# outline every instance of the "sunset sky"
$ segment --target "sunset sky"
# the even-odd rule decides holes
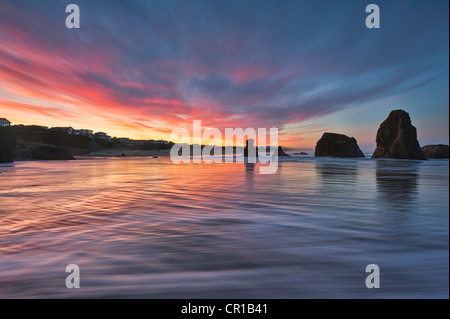
[[[336,132],[355,137],[363,148],[374,148],[376,130],[392,109],[403,109],[410,113],[421,144],[448,143],[449,136],[449,17],[448,0],[418,1],[306,1],[204,0],[118,1],[0,0],[0,115],[17,124],[35,124],[49,126],[69,126],[107,132],[113,136],[146,139],[168,139],[173,127],[192,127],[192,120],[202,120],[202,125],[223,129],[227,127],[279,128],[281,145],[295,147],[313,147],[324,131]],[[378,4],[381,11],[381,29],[366,29],[365,24],[365,6],[370,3]],[[81,12],[81,29],[67,29],[65,7],[71,3],[79,4]]]

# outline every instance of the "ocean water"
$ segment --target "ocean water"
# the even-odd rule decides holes
[[[343,159],[298,157],[281,160],[276,175],[259,175],[258,164],[172,164],[168,158],[139,158],[91,159],[63,162],[22,162],[0,167],[0,298],[7,298],[253,298],[449,298],[449,160],[412,161],[398,160]],[[67,264],[77,264],[80,268],[82,286],[78,289],[66,289]],[[365,284],[367,264],[377,264],[380,269],[380,289],[368,289]]]

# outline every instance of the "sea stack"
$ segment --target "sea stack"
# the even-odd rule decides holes
[[[376,140],[377,147],[372,156],[372,158],[383,158],[406,159],[411,159],[424,160],[426,159],[417,139],[417,130],[412,124],[409,114],[403,110],[395,110],[390,113],[388,117],[380,126],[377,133]]]
[[[278,156],[281,157],[289,157],[291,156],[286,153],[284,151],[281,146],[278,146]]]
[[[256,146],[254,144],[254,139],[249,139],[246,141],[246,145],[244,149],[244,157],[258,157],[258,150]]]
[[[0,127],[0,163],[9,163],[14,161],[14,152],[16,145],[16,137],[13,133],[11,128],[7,127]]]
[[[334,157],[345,158],[366,157],[360,149],[355,138],[346,136],[347,135],[332,133],[324,133],[321,139],[317,142],[315,150],[315,157]]]
[[[449,157],[449,145],[446,145],[440,144],[438,145],[428,145],[421,148],[426,158],[435,159],[448,159]]]

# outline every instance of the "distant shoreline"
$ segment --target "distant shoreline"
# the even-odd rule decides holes
[[[102,157],[151,157],[155,156],[162,157],[166,157],[170,156],[170,149],[154,150],[137,150],[125,148],[111,148],[109,149],[104,149],[99,151],[91,152],[87,154],[83,155],[76,155],[76,158],[83,159],[83,158]]]

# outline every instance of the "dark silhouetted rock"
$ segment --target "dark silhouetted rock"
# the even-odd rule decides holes
[[[31,150],[25,149],[16,149],[14,153],[14,159],[17,161],[31,160],[33,159],[32,152]]]
[[[304,152],[296,152],[298,153],[294,153],[294,155],[310,155],[308,153]]]
[[[346,136],[347,135],[332,133],[324,133],[321,139],[317,142],[315,150],[315,156],[318,157],[338,157],[343,158],[350,157],[365,157],[365,156],[360,149],[355,138]]]
[[[258,150],[256,146],[254,144],[254,139],[249,139],[246,141],[246,145],[244,149],[244,157],[258,157]]]
[[[101,145],[95,141],[93,141],[93,140],[89,142],[87,146],[87,150],[90,154],[92,152],[100,151],[102,150]]]
[[[379,127],[376,138],[377,147],[372,156],[372,158],[383,158],[406,159],[413,159],[424,160],[426,159],[421,149],[417,139],[417,129],[412,125],[410,117],[408,113],[402,110],[395,110],[390,113],[388,117]]]
[[[14,152],[16,145],[16,137],[13,133],[11,129],[12,128],[2,128],[4,127],[0,128],[0,163],[9,163],[14,161]]]
[[[259,156],[258,151],[258,146],[257,148],[254,144],[254,140],[253,139],[249,139],[246,141],[246,145],[244,149],[244,157],[250,157],[254,156],[258,157]],[[277,153],[278,151],[278,156],[285,156],[289,157],[290,155],[286,154],[280,145],[278,148]],[[268,145],[266,148],[266,151],[270,151],[270,147]]]
[[[440,144],[438,145],[428,145],[421,148],[426,158],[434,159],[438,159],[449,158],[449,145],[446,145]]]
[[[279,157],[281,156],[288,157],[291,156],[286,153],[284,151],[281,146],[278,146],[278,155]]]
[[[67,148],[55,146],[47,145],[41,145],[32,149],[32,153],[33,159],[38,160],[72,160],[76,159],[72,155]]]

